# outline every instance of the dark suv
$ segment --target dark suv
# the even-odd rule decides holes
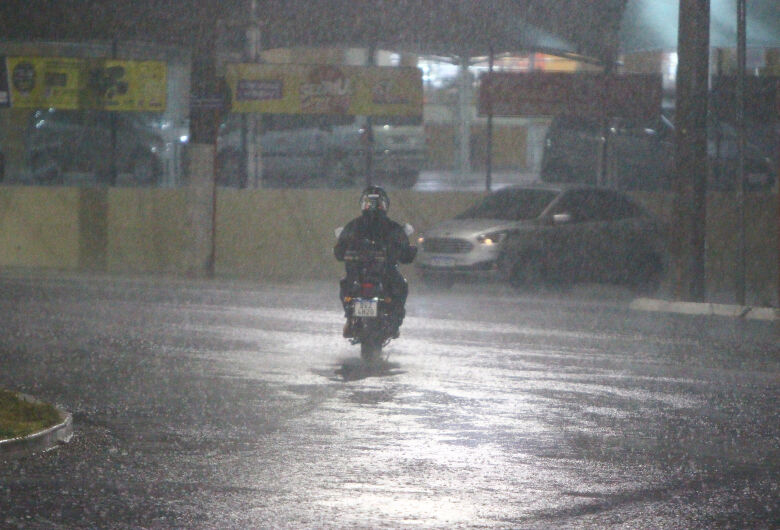
[[[637,124],[617,119],[613,120],[606,126],[591,118],[569,115],[562,115],[553,119],[545,139],[540,178],[547,182],[572,182],[595,185],[599,182],[598,173],[602,172],[606,181],[620,189],[649,191],[670,189],[674,178],[674,126],[670,118],[662,115],[652,122]],[[736,131],[727,121],[711,122],[708,129],[709,189],[716,191],[734,190],[737,171]],[[767,153],[771,153],[773,130],[754,124],[747,134],[745,161],[745,188],[754,191],[771,189],[775,182],[777,162]]]

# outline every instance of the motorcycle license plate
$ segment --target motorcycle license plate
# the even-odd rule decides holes
[[[378,301],[375,299],[359,299],[354,301],[354,315],[358,317],[376,317],[378,313]]]

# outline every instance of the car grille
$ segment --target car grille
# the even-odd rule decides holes
[[[448,238],[433,238],[424,240],[423,247],[424,251],[433,253],[456,254],[469,253],[473,248],[473,244],[468,241],[462,239]]]

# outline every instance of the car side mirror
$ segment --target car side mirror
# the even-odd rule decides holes
[[[568,213],[560,213],[558,214],[554,214],[552,218],[554,224],[564,224],[568,223],[572,221],[572,215]]]

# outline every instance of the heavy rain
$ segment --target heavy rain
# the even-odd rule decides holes
[[[29,403],[53,404],[63,422],[20,437],[0,400],[0,528],[776,528],[780,519],[778,171],[780,17],[772,0],[435,1],[101,0],[47,2],[7,0],[0,5],[0,388]]]

